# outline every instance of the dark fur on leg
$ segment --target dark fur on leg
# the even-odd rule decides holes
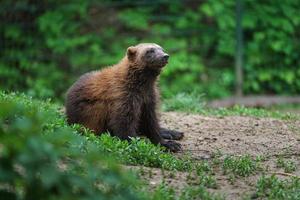
[[[182,132],[177,131],[173,130],[171,130],[164,128],[160,128],[160,134],[162,138],[170,140],[179,140],[183,138],[184,137],[184,133]]]
[[[166,147],[166,151],[177,152],[181,151],[182,149],[181,144],[178,143],[174,141],[170,140],[171,141],[165,141],[161,142],[161,145],[165,147]]]
[[[141,120],[139,128],[139,132],[140,132],[144,134],[149,138],[151,142],[155,144],[159,144],[167,148],[168,151],[177,152],[181,150],[181,146],[179,143],[172,141],[168,141],[164,140],[162,136],[160,134],[160,130],[161,130],[159,126],[155,110],[155,101],[150,101],[148,104],[143,106],[141,117]]]

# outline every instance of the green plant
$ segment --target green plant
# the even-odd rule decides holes
[[[217,184],[216,180],[214,176],[210,174],[201,173],[199,174],[198,175],[198,184],[208,188],[212,188],[216,189],[217,188]]]
[[[254,196],[262,198],[273,199],[283,199],[287,200],[298,199],[300,198],[300,192],[299,194],[300,186],[300,179],[298,178],[293,178],[285,180],[282,180],[278,178],[274,175],[273,175],[269,177],[265,176],[262,176],[258,181],[256,186],[257,190]]]
[[[158,187],[155,188],[152,199],[155,200],[174,200],[176,196],[174,189],[165,185],[165,183],[161,183]]]
[[[122,171],[115,161],[106,156],[96,145],[88,141],[82,136],[73,133],[72,129],[65,127],[61,127],[44,132],[45,126],[51,119],[51,114],[38,110],[37,107],[30,109],[22,103],[18,103],[5,99],[0,99],[0,186],[0,197],[6,199],[96,199],[100,198],[109,199],[139,199],[138,195],[133,192],[136,182],[131,175]]]
[[[215,177],[213,176],[213,172],[211,167],[209,163],[206,161],[202,161],[204,162],[197,163],[195,167],[195,170],[198,177],[198,184],[209,188],[217,188],[217,183]]]
[[[104,0],[100,2],[93,0],[57,1],[2,0],[0,4],[1,38],[0,73],[0,88],[11,91],[18,90],[34,96],[45,98],[51,97],[62,101],[65,92],[75,79],[85,72],[116,63],[123,57],[128,46],[141,42],[154,42],[159,44],[171,54],[169,65],[162,71],[160,83],[163,97],[168,99],[181,92],[189,93],[205,94],[207,98],[225,97],[231,95],[234,88],[235,79],[234,75],[235,37],[235,0],[220,1],[210,0],[196,2],[190,1],[175,1],[171,4],[167,1],[156,0],[149,2],[139,2],[131,0],[121,1]],[[263,2],[256,0],[244,0],[244,7],[243,24],[245,42],[244,89],[245,94],[298,94],[300,90],[299,45],[298,31],[300,26],[300,19],[298,12],[300,5],[300,1],[281,1],[267,0]],[[56,84],[63,80],[65,84]]]
[[[212,168],[210,164],[206,161],[202,161],[202,162],[196,164],[196,170],[197,174],[199,174],[203,172],[210,173],[208,172],[212,172]]]
[[[179,200],[188,200],[193,199],[210,200],[223,200],[224,198],[222,196],[211,193],[207,191],[204,187],[200,185],[201,186],[195,187],[189,186],[185,188],[184,189],[182,193],[179,197]]]
[[[277,158],[276,163],[277,167],[279,168],[283,168],[286,173],[289,173],[295,171],[297,167],[296,164],[296,163],[291,160],[284,160],[281,156]]]
[[[254,173],[258,168],[258,162],[250,157],[249,155],[244,155],[246,156],[241,156],[237,157],[229,156],[225,157],[223,164],[223,167],[224,173],[230,172],[236,175],[243,176],[248,176]]]

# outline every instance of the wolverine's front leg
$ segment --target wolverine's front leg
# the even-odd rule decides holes
[[[136,129],[137,131],[139,113],[134,111],[136,110],[131,106],[133,104],[129,104],[127,105],[123,105],[118,107],[117,109],[113,109],[113,112],[109,113],[110,117],[108,118],[110,119],[108,123],[108,129],[113,136],[117,136],[121,139],[129,140],[131,136],[132,137],[136,137],[137,136]]]
[[[159,131],[162,138],[172,140],[179,140],[183,138],[184,137],[184,133],[179,131],[171,130],[164,128],[160,128],[160,131]]]
[[[139,125],[139,132],[148,137],[152,143],[156,144],[160,144],[168,149],[173,152],[177,152],[181,150],[181,146],[179,143],[172,141],[167,141],[162,138],[159,132],[160,131],[160,127],[159,126],[158,121],[155,110],[155,106],[152,104],[148,104],[143,106]]]

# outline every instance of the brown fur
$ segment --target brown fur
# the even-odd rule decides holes
[[[162,68],[166,63],[162,56],[168,57],[158,45],[152,44],[141,44],[136,46],[128,48],[126,56],[117,64],[99,71],[96,71],[85,74],[68,90],[66,104],[67,119],[69,124],[78,123],[92,130],[97,134],[108,131],[113,135],[123,139],[129,139],[129,137],[135,137],[142,134],[149,138],[154,144],[161,144],[174,151],[180,150],[180,145],[172,141],[166,142],[161,136],[156,111],[156,107],[159,100],[159,95],[156,83],[157,78]],[[149,54],[149,49],[156,51]]]

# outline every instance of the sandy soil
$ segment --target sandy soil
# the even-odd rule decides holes
[[[167,128],[183,131],[186,135],[180,142],[183,148],[183,152],[176,154],[180,156],[187,153],[196,159],[206,159],[210,161],[215,153],[218,151],[225,155],[243,155],[248,154],[252,156],[264,155],[266,159],[263,163],[264,170],[271,173],[283,172],[283,169],[276,168],[276,162],[278,155],[282,155],[286,158],[295,162],[298,166],[293,175],[300,176],[300,121],[287,121],[275,119],[233,116],[227,117],[209,117],[182,113],[168,112],[161,115],[161,125]],[[247,195],[251,196],[255,190],[255,185],[257,180],[261,174],[256,174],[245,178],[241,177],[233,181],[229,180],[228,176],[224,175],[220,169],[214,169],[218,187],[215,189],[209,189],[213,192],[223,195],[228,199],[241,199]],[[150,184],[154,186],[159,184],[163,180],[174,187],[180,189],[187,185],[187,172],[179,172],[174,175],[167,172],[163,172],[159,169],[149,169],[145,168],[146,171],[151,170],[151,177],[146,177]]]
[[[300,121],[284,121],[275,119],[265,118],[242,117],[238,116],[223,117],[219,118],[213,117],[207,117],[181,113],[170,112],[168,113],[164,113],[161,118],[162,126],[172,129],[179,130],[185,133],[185,137],[180,142],[183,146],[183,151],[190,151],[195,158],[208,157],[219,149],[223,153],[229,155],[233,155],[248,154],[257,156],[258,155],[275,155],[281,153],[285,150],[289,150],[293,152],[300,152]]]

